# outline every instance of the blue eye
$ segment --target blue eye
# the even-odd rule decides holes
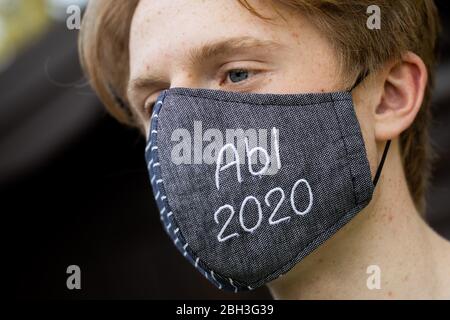
[[[245,80],[249,77],[249,72],[245,70],[239,69],[235,70],[231,70],[228,74],[229,80],[234,83],[236,83]]]

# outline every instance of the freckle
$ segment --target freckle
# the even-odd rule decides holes
[[[292,32],[292,36],[295,38],[299,38],[299,34],[296,32]]]
[[[318,263],[323,263],[323,259],[321,258],[319,258],[318,261]]]
[[[407,275],[403,278],[403,282],[404,280],[406,282],[409,278],[409,276]]]
[[[389,291],[388,294],[389,297],[392,297],[393,295],[392,291]]]
[[[394,217],[390,214],[388,217],[389,222],[392,222],[393,218]]]

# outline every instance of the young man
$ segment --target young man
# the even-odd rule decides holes
[[[213,283],[235,291],[267,283],[274,297],[294,299],[327,298],[399,299],[408,298],[437,299],[450,298],[450,244],[436,234],[423,220],[424,198],[429,170],[429,144],[427,131],[438,25],[437,13],[432,1],[378,0],[380,28],[369,28],[372,1],[358,0],[211,1],[97,0],[90,2],[84,21],[80,42],[82,61],[92,84],[109,110],[119,121],[138,127],[148,138],[147,157],[151,177],[165,184],[164,189],[152,180],[155,196],[167,231],[181,252]],[[227,117],[236,117],[237,127],[247,123],[270,123],[266,109],[281,113],[272,119],[275,139],[279,138],[279,160],[284,166],[289,152],[283,143],[290,143],[289,149],[302,148],[303,140],[289,141],[289,132],[307,126],[308,141],[320,140],[321,132],[330,130],[337,120],[347,121],[349,117],[338,114],[347,104],[338,104],[341,98],[348,102],[348,95],[326,93],[350,91],[352,103],[360,128],[353,138],[364,142],[363,153],[367,155],[367,170],[376,187],[359,211],[347,217],[339,202],[346,197],[345,187],[359,188],[358,175],[353,173],[349,183],[335,184],[336,179],[344,179],[346,169],[329,171],[325,160],[322,172],[303,170],[311,159],[291,163],[305,179],[297,180],[309,203],[286,191],[294,212],[290,218],[276,220],[268,208],[275,205],[274,191],[284,192],[281,188],[264,189],[266,180],[284,182],[262,175],[255,181],[259,185],[245,190],[265,190],[261,195],[243,199],[246,177],[240,175],[238,156],[226,166],[214,166],[216,182],[198,187],[174,179],[199,176],[203,167],[194,175],[163,162],[168,144],[162,144],[168,130],[190,117],[191,109],[200,120],[210,113],[209,123],[227,123]],[[196,212],[207,206],[226,174],[239,182],[235,198],[225,194],[221,199],[232,199],[231,206],[207,208],[201,216],[189,217],[183,212],[194,206]],[[277,119],[302,117],[300,108],[281,111],[281,105],[291,99],[314,106],[311,125],[307,120],[286,130]],[[296,235],[305,223],[308,227],[291,247],[285,235]],[[337,117],[318,115],[329,105],[336,107]],[[297,246],[304,246],[287,263],[281,262]],[[309,150],[315,154],[317,148],[329,142],[314,142]],[[359,144],[343,135],[340,144]],[[258,108],[270,100],[277,108]],[[162,114],[178,108],[183,117],[173,112],[170,117]],[[209,88],[205,91],[166,88]],[[336,214],[336,221],[329,225],[327,218]],[[217,239],[202,239],[214,231]],[[221,112],[228,113],[228,107],[236,111],[220,118]],[[321,180],[329,180],[329,193]],[[214,222],[202,224],[205,215]],[[199,225],[212,227],[190,231]],[[261,230],[270,233],[261,237]],[[216,255],[225,255],[218,261]],[[351,124],[340,127],[343,131]]]

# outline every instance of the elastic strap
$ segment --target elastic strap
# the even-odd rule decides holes
[[[386,159],[391,142],[391,140],[388,140],[386,143],[381,160],[378,167],[376,174],[373,181],[374,186],[375,188],[381,175],[382,170]]]
[[[351,92],[358,86],[362,83],[369,74],[369,72],[370,71],[366,70],[362,72],[361,72],[356,80],[354,84],[349,90]]]

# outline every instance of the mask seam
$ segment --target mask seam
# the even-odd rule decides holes
[[[338,102],[338,100],[334,100],[332,94],[331,97],[333,108],[336,118],[341,136],[345,150],[346,158],[346,163],[350,173],[351,174],[352,188],[354,199],[355,204],[359,205],[359,203],[356,192],[355,179],[355,175],[350,165],[349,167],[349,155],[350,155],[347,144],[346,139],[342,130],[342,126],[341,121],[339,117],[339,115],[336,109],[336,102]]]
[[[167,219],[171,225],[170,227],[163,222],[164,228],[175,245],[178,250],[182,253],[185,258],[189,257],[188,261],[200,272],[204,274],[207,279],[211,281],[220,289],[224,288],[230,291],[236,292],[246,290],[252,290],[253,288],[244,285],[240,282],[229,277],[227,282],[227,278],[219,273],[215,273],[203,260],[200,260],[196,253],[189,247],[188,242],[179,228],[179,225],[171,209],[165,190],[164,181],[159,161],[159,152],[157,148],[152,150],[153,146],[148,150],[157,155],[151,159],[156,159],[157,162],[150,164],[153,166],[158,163],[159,170],[152,170],[155,178],[154,182],[151,181],[152,189],[159,211],[163,210],[158,204],[160,198],[163,203],[164,212],[161,216],[165,213]],[[159,121],[158,120],[159,114],[162,109],[162,103],[159,107],[152,115],[149,137],[150,137],[150,145],[153,138],[152,134],[156,134],[156,147],[159,145],[158,138]],[[161,102],[165,101],[166,96],[164,93]],[[179,241],[181,248],[177,245]],[[157,182],[161,179],[160,183]],[[160,184],[161,188],[157,185]]]
[[[238,103],[254,105],[277,106],[313,106],[319,104],[333,103],[340,101],[352,101],[352,98],[338,99],[333,99],[332,94],[329,94],[332,100],[323,101],[315,103],[287,103],[259,102],[257,103],[253,102],[249,102],[231,99],[222,99],[214,97],[206,97],[201,95],[191,94],[176,92],[169,92],[168,96],[181,96],[194,97],[206,100],[210,100],[229,103],[233,102]]]

